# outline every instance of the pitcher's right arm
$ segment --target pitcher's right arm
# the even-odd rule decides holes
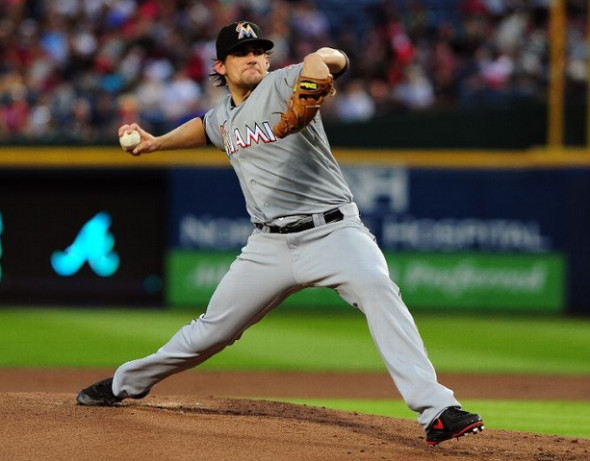
[[[141,141],[130,153],[135,156],[158,151],[203,147],[207,145],[207,138],[201,117],[196,117],[165,134],[161,136],[154,136],[141,128],[138,124],[134,123],[121,126],[118,131],[119,137],[126,132],[131,133],[134,129],[140,133]]]

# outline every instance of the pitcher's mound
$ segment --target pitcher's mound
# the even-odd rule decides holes
[[[158,461],[209,460],[221,461],[346,460],[392,460],[401,461],[442,460],[587,461],[590,457],[590,440],[527,434],[488,429],[482,433],[443,443],[436,448],[429,448],[425,443],[423,433],[416,422],[305,406],[266,401],[178,396],[152,396],[140,401],[126,401],[118,407],[83,407],[75,405],[75,394],[55,393],[1,393],[0,397],[1,459],[13,461],[92,460]]]

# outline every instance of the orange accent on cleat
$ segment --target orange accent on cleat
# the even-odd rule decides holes
[[[436,422],[432,425],[433,429],[439,430],[443,430],[444,428],[444,426],[441,419],[440,418],[436,420]]]

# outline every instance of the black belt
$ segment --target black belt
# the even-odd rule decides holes
[[[269,233],[278,233],[282,234],[299,232],[311,229],[315,227],[313,216],[311,215],[296,222],[283,227],[275,226],[268,226],[258,223],[254,223],[257,228],[262,230],[266,228]],[[342,213],[338,208],[330,211],[323,213],[325,223],[329,223],[341,221],[344,217]]]

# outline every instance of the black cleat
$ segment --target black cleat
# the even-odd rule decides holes
[[[77,397],[77,402],[79,405],[90,406],[112,406],[122,401],[124,399],[114,395],[112,389],[113,378],[108,378],[92,385],[80,391]]]
[[[475,434],[484,430],[484,423],[480,415],[470,413],[466,411],[462,410],[458,407],[449,407],[442,412],[439,417],[434,420],[426,429],[426,441],[429,446],[434,446],[444,441],[473,433]]]

